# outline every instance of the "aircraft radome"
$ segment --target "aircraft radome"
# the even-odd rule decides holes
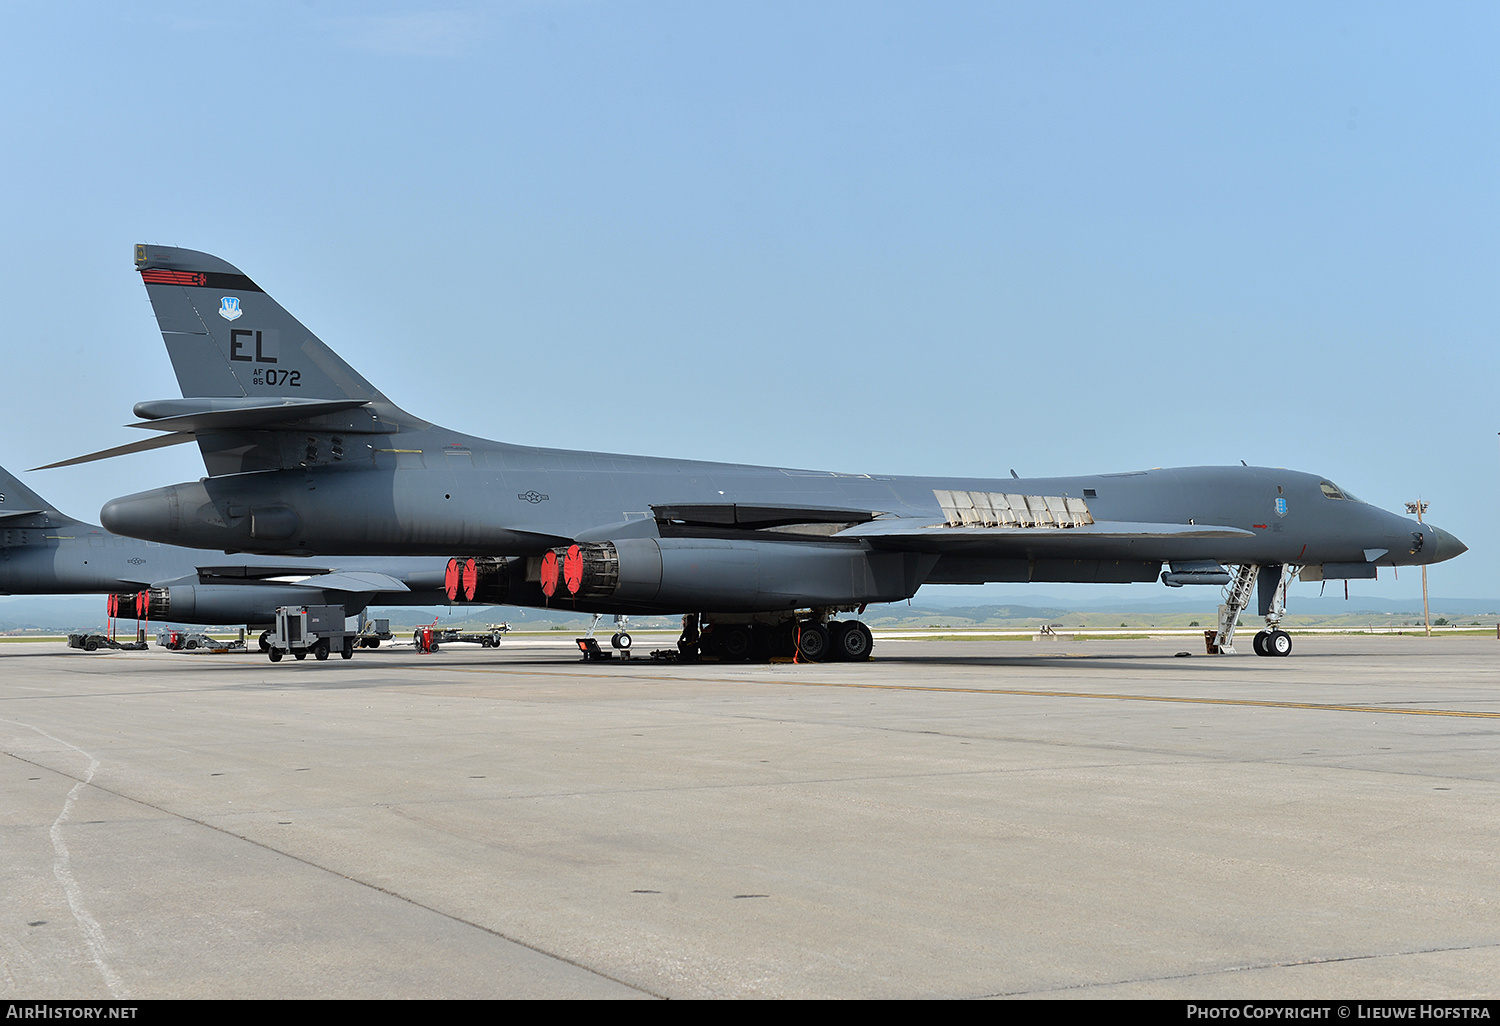
[[[864,624],[838,615],[910,597],[925,583],[1163,581],[1167,584],[1229,585],[1214,644],[1232,653],[1234,626],[1255,590],[1267,624],[1254,645],[1261,654],[1286,655],[1292,640],[1278,627],[1291,574],[1314,580],[1374,577],[1378,566],[1428,564],[1459,555],[1466,546],[1444,531],[1366,504],[1318,475],[1260,467],[1195,467],[1041,479],[947,478],[850,474],[525,447],[478,438],[421,420],[396,406],[238,269],[213,255],[141,244],[135,258],[184,397],[137,404],[138,425],[165,434],[70,462],[197,440],[209,477],[118,498],[105,505],[100,518],[114,532],[164,543],[272,555],[442,555],[451,557],[448,594],[477,602],[559,606],[612,614],[685,613],[681,656],[740,660],[796,651],[806,660],[867,658],[873,642]]]

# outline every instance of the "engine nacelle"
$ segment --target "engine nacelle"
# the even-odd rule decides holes
[[[275,623],[275,612],[278,607],[327,603],[324,593],[316,589],[276,584],[247,583],[228,585],[202,584],[157,586],[149,591],[149,620],[206,625],[215,624],[241,624],[267,625]],[[346,615],[354,615],[364,607],[360,605],[346,608]],[[348,599],[340,593],[339,598]]]
[[[108,618],[139,619],[147,619],[149,615],[150,591],[127,593],[111,593],[106,596],[107,614]]]
[[[763,612],[821,606],[849,606],[902,600],[914,594],[935,557],[911,553],[874,551],[849,543],[735,538],[641,538],[570,546],[550,552],[541,559],[540,588],[552,601],[574,599],[582,606],[678,612]]]
[[[524,560],[504,557],[482,557],[450,559],[445,570],[445,591],[450,601],[478,602],[492,605],[503,604],[513,600],[524,584]]]

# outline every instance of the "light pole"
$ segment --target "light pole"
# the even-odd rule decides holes
[[[1428,597],[1427,568],[1424,563],[1421,568],[1422,574],[1423,605],[1424,613],[1424,621],[1426,636],[1430,638],[1431,630],[1430,618],[1428,608]],[[1428,503],[1419,500],[1415,502],[1405,503],[1408,514],[1415,514],[1420,525],[1422,521],[1422,516],[1428,507]]]

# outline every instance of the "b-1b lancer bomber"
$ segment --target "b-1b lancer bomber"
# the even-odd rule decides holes
[[[352,617],[372,605],[432,605],[443,601],[444,568],[440,560],[413,558],[302,560],[249,556],[232,561],[214,560],[198,550],[122,537],[63,513],[0,466],[0,595],[103,594],[109,616],[182,624],[208,625],[241,623],[253,630],[273,624],[278,606],[339,605]]]
[[[535,448],[486,440],[426,422],[397,407],[238,269],[209,254],[142,244],[136,260],[184,397],[137,404],[138,425],[165,434],[81,460],[196,439],[210,476],[112,500],[100,515],[111,531],[164,543],[272,555],[447,555],[447,595],[457,601],[557,606],[602,614],[684,614],[681,656],[741,660],[795,653],[808,660],[868,658],[872,635],[856,616],[866,605],[907,599],[926,583],[1041,582],[1211,584],[1227,589],[1211,648],[1232,653],[1235,625],[1255,592],[1267,624],[1254,645],[1262,655],[1287,655],[1292,640],[1278,628],[1291,575],[1313,580],[1374,578],[1377,567],[1435,563],[1463,553],[1465,545],[1441,529],[1367,505],[1318,475],[1258,467],[1200,467],[1054,478],[965,479],[852,474]]]

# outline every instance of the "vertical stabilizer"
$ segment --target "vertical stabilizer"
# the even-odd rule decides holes
[[[235,266],[214,256],[196,251],[141,244],[135,247],[135,263],[147,291],[184,397],[290,397],[312,399],[357,399],[385,403],[385,397]]]
[[[9,527],[26,527],[51,526],[79,522],[62,513],[4,468],[0,466],[0,532]]]

